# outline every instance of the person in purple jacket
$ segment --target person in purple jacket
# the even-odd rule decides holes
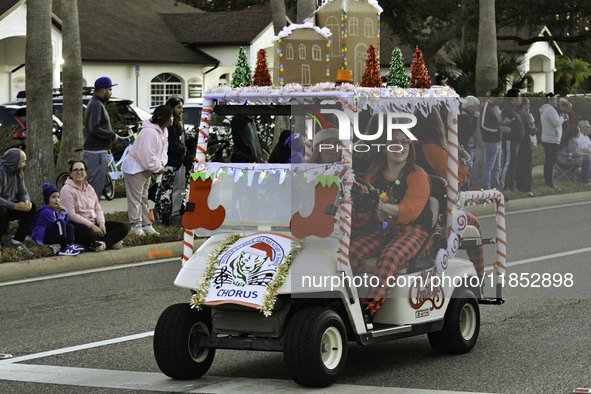
[[[77,255],[81,253],[84,249],[74,244],[75,232],[74,225],[68,222],[68,210],[60,203],[60,192],[56,187],[48,183],[43,183],[42,188],[44,201],[44,205],[38,210],[32,228],[32,238],[39,244],[44,245],[50,245],[59,244],[61,248],[58,253],[60,256]]]

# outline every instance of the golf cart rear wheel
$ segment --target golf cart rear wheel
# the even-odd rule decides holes
[[[110,175],[108,174],[106,175],[105,184],[103,190],[103,194],[108,201],[113,200],[115,196],[115,187],[114,182]]]
[[[480,323],[480,314],[477,300],[472,290],[462,288],[456,290],[450,302],[445,315],[443,330],[438,332],[428,333],[429,341],[434,350],[444,354],[461,354],[469,352],[475,345],[478,338]]]
[[[166,375],[174,379],[196,379],[202,376],[209,370],[215,355],[215,349],[200,346],[200,338],[211,335],[211,316],[209,308],[205,307],[200,311],[192,310],[189,304],[177,304],[169,307],[163,312],[158,321],[155,329],[153,342],[155,359],[161,371]]]
[[[314,307],[300,310],[289,320],[284,337],[284,358],[291,376],[296,383],[306,387],[325,387],[335,382],[344,368],[347,355],[347,336],[344,324],[338,314],[326,308]]]

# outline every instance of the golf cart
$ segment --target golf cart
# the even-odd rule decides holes
[[[186,303],[171,306],[162,313],[155,328],[154,341],[155,358],[162,372],[173,379],[197,379],[206,373],[212,364],[216,349],[281,351],[294,382],[307,387],[326,387],[337,380],[345,365],[349,340],[365,345],[401,338],[425,334],[435,351],[446,354],[468,353],[477,343],[480,321],[479,303],[502,303],[500,279],[504,276],[505,239],[503,195],[497,191],[468,192],[458,195],[457,162],[457,116],[461,99],[448,87],[432,89],[362,88],[351,85],[322,84],[310,87],[289,85],[281,89],[255,87],[234,89],[223,87],[213,88],[205,96],[199,134],[198,157],[191,174],[190,192],[183,224],[186,230],[183,264],[174,284],[192,292]],[[360,138],[362,111],[385,116],[383,126],[404,129],[412,133],[414,111],[430,112],[435,106],[447,113],[449,151],[448,180],[432,176],[429,203],[432,214],[430,237],[410,265],[397,276],[392,290],[370,325],[363,319],[362,302],[372,281],[376,258],[368,261],[362,274],[354,275],[348,259],[351,239],[357,236],[350,220],[363,179],[355,174],[355,138]],[[306,157],[310,156],[313,130],[326,127],[329,119],[338,125],[342,144],[342,162],[326,164],[306,163],[278,164],[256,163],[217,163],[204,161],[212,112],[219,115],[270,115],[291,117],[293,135],[301,135]],[[472,263],[454,255],[461,248],[476,247],[489,243],[497,244],[496,295],[492,299],[484,297],[481,284]],[[462,202],[466,199],[494,199],[497,209],[497,239],[486,239],[466,225]],[[209,237],[193,252],[194,236]],[[435,245],[430,253],[423,253],[429,243]]]

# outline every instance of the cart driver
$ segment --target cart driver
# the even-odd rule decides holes
[[[419,167],[415,165],[415,152],[413,144],[403,132],[397,129],[393,131],[392,140],[388,141],[384,138],[381,142],[381,149],[376,149],[365,180],[381,192],[376,212],[359,213],[355,211],[355,202],[353,206],[353,226],[373,225],[375,230],[369,234],[358,237],[351,241],[350,252],[350,260],[354,274],[359,274],[369,257],[379,257],[374,275],[380,280],[378,286],[370,289],[367,297],[363,303],[363,310],[368,328],[372,328],[371,324],[375,315],[392,289],[387,278],[396,276],[399,271],[407,267],[428,238],[432,215],[428,203],[430,192],[429,176]],[[431,253],[431,244],[424,253]]]

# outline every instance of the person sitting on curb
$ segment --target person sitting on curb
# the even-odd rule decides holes
[[[106,249],[120,249],[122,246],[122,241],[129,231],[128,226],[124,223],[110,221],[106,222],[103,211],[99,203],[97,195],[86,179],[86,172],[87,168],[84,161],[76,160],[70,162],[70,169],[71,175],[66,181],[61,191],[62,203],[69,213],[69,217],[75,228],[75,242],[81,245],[88,246],[89,250],[96,252],[102,251]]]
[[[33,224],[32,233],[33,238],[39,245],[52,245],[59,244],[61,248],[57,251],[60,256],[72,256],[80,254],[85,249],[74,244],[75,229],[73,223],[68,223],[68,212],[64,206],[60,203],[60,194],[58,189],[54,186],[45,182],[42,187],[43,192],[44,204],[38,211]]]
[[[36,209],[35,204],[31,202],[24,182],[24,177],[23,170],[26,165],[26,156],[24,152],[17,148],[13,148],[6,150],[0,161],[0,238],[6,233],[10,221],[19,220],[19,225],[17,231],[13,238],[7,245],[30,256],[34,255],[23,243],[29,231],[30,226],[35,217]]]

